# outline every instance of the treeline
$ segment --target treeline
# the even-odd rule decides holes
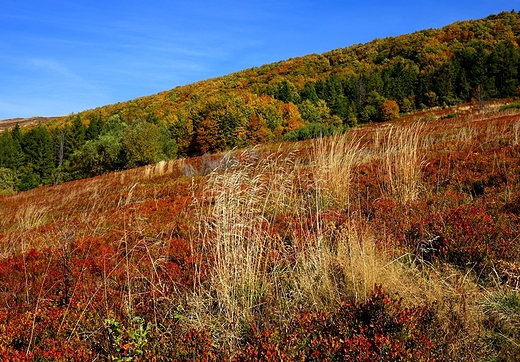
[[[72,116],[64,126],[50,129],[42,125],[23,132],[17,125],[13,130],[0,133],[0,194],[27,190],[38,186],[56,184],[66,181],[94,176],[107,172],[137,167],[157,162],[164,159],[174,159],[177,155],[177,146],[165,126],[138,120],[128,123],[123,122],[119,116],[115,115],[105,120],[94,118],[86,126],[79,116]]]
[[[458,22],[441,29],[432,29],[395,37],[391,37],[328,52],[321,55],[315,54],[250,69],[133,100],[82,112],[63,119],[61,123],[48,128],[41,126],[23,133],[18,128],[0,136],[0,181],[16,190],[90,176],[176,157],[197,155],[273,141],[299,140],[345,131],[357,124],[390,120],[414,110],[516,96],[520,89],[520,14],[511,10],[479,20]],[[33,146],[40,141],[40,147]]]

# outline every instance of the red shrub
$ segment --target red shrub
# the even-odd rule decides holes
[[[471,204],[453,208],[442,213],[436,214],[423,219],[411,227],[407,232],[408,242],[416,251],[422,247],[430,248],[430,257],[428,261],[432,261],[431,257],[439,258],[462,268],[475,268],[477,272],[490,271],[486,268],[491,267],[496,260],[517,260],[517,252],[519,247],[514,224],[507,217],[481,206]]]
[[[419,307],[410,309],[401,307],[400,300],[390,298],[378,286],[366,303],[343,303],[336,313],[302,311],[298,313],[288,328],[253,328],[245,347],[236,357],[236,361],[260,360],[265,361],[340,361],[349,360],[356,361],[435,360],[434,352],[436,335],[432,312],[428,307]]]

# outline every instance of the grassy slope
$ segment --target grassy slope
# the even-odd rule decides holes
[[[168,359],[216,360],[232,356],[242,361],[260,356],[267,360],[301,359],[306,353],[324,361],[328,353],[348,353],[334,345],[349,342],[353,358],[398,358],[471,360],[480,358],[512,360],[518,355],[519,288],[520,166],[520,111],[498,113],[491,103],[483,112],[470,106],[445,111],[459,116],[440,120],[442,113],[407,116],[394,122],[355,129],[345,136],[302,143],[265,146],[237,153],[177,161],[0,197],[0,356],[9,360],[81,360],[99,358]],[[368,339],[330,338],[346,325],[343,310],[374,308],[378,311],[392,309],[385,317],[399,322],[404,334],[382,328],[382,337],[362,329],[353,334]],[[392,299],[373,297],[374,286],[379,284]],[[401,299],[396,307],[388,301]]]

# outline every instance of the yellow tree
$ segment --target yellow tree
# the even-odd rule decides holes
[[[294,104],[289,103],[283,105],[282,110],[283,125],[285,126],[285,130],[288,132],[292,131],[304,126],[305,124],[298,110]]]
[[[399,117],[399,107],[396,101],[392,100],[386,100],[381,106],[381,119],[384,121],[389,121],[395,119]]]

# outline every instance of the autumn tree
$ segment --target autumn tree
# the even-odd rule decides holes
[[[290,103],[288,104],[284,104],[282,108],[283,125],[287,131],[291,131],[304,126],[305,125],[298,110],[294,104]]]
[[[249,142],[253,145],[264,143],[268,141],[270,132],[267,126],[267,122],[263,119],[262,115],[258,115],[255,113],[253,113],[250,118],[248,130],[248,136]]]
[[[242,98],[237,96],[227,99],[223,105],[217,109],[213,110],[207,117],[218,123],[219,135],[219,141],[225,143],[218,147],[222,149],[227,148],[241,147],[245,146],[246,138],[246,129],[251,115],[254,111],[252,107],[246,104]]]
[[[199,125],[197,129],[195,138],[194,147],[195,152],[200,155],[212,152],[216,152],[222,150],[222,145],[218,138],[219,132],[219,127],[218,123],[213,120],[209,119],[204,119]]]
[[[381,113],[381,119],[384,121],[388,121],[393,120],[399,117],[399,107],[396,101],[390,99],[385,101],[382,103],[380,111]]]

